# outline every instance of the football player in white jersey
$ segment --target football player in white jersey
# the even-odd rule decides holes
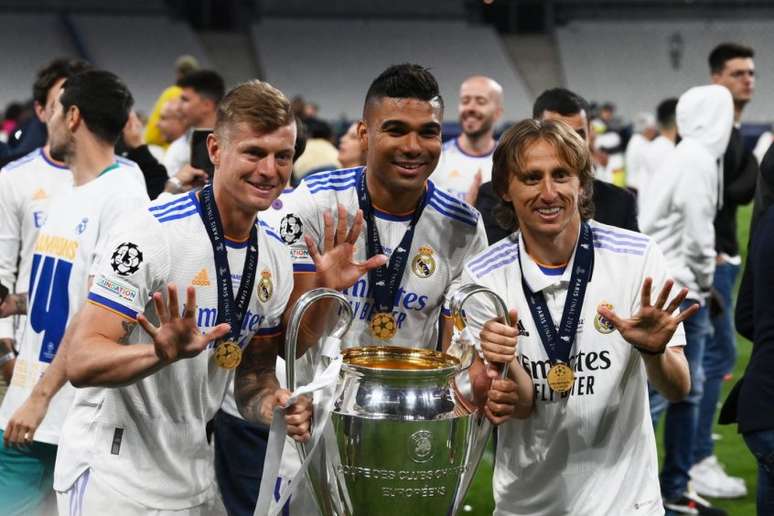
[[[48,144],[5,166],[0,172],[0,282],[12,292],[0,306],[0,339],[7,348],[16,348],[24,323],[24,316],[20,315],[15,319],[9,316],[16,314],[26,314],[26,298],[34,244],[39,230],[44,221],[49,203],[56,194],[72,184],[72,176],[65,164],[51,159]],[[78,72],[90,68],[89,64],[81,60],[60,58],[52,61],[38,71],[33,87],[34,108],[37,117],[44,123],[48,122],[62,85],[67,78]]]
[[[511,419],[500,427],[493,484],[497,515],[550,515],[663,514],[658,477],[655,437],[649,414],[647,380],[672,400],[687,394],[691,380],[683,350],[686,341],[681,323],[696,312],[695,307],[675,313],[688,291],[684,289],[669,302],[671,286],[664,258],[656,244],[646,236],[593,221],[590,188],[593,178],[588,147],[578,134],[563,122],[524,120],[504,133],[494,154],[493,179],[495,190],[503,200],[498,213],[501,224],[515,232],[466,263],[463,279],[492,288],[519,314],[518,345],[491,333],[505,328],[494,320],[481,324],[489,312],[475,300],[465,309],[469,321],[480,328],[483,353],[490,362],[509,362],[518,386],[517,419]],[[654,302],[651,298],[652,286],[663,286]]]
[[[496,144],[494,136],[495,126],[502,116],[503,110],[503,90],[499,83],[492,79],[484,76],[473,76],[466,79],[460,86],[458,110],[462,134],[458,137],[445,142],[439,163],[431,177],[437,186],[446,190],[454,196],[472,205],[476,203],[478,188],[482,182],[491,181],[492,154]]]
[[[123,514],[209,514],[217,510],[212,462],[204,427],[220,407],[230,383],[235,382],[235,397],[241,414],[250,421],[268,420],[275,405],[288,398],[287,391],[277,393],[274,364],[282,336],[282,317],[293,286],[290,259],[282,242],[256,215],[270,205],[283,189],[291,170],[297,128],[288,101],[280,91],[261,81],[250,81],[230,90],[219,106],[214,133],[208,139],[209,155],[215,167],[213,183],[202,190],[158,201],[128,217],[113,233],[72,337],[67,358],[67,374],[79,390],[65,422],[55,470],[55,485],[61,516],[75,508],[81,515]],[[289,428],[293,431],[297,409],[305,421],[309,402],[296,404],[285,413]]]
[[[72,173],[73,186],[54,200],[49,207],[49,213],[35,243],[30,271],[28,315],[13,378],[0,409],[0,422],[4,429],[0,462],[4,464],[0,493],[3,507],[11,514],[35,512],[35,504],[51,492],[54,461],[62,423],[73,398],[73,389],[65,380],[66,329],[73,326],[76,311],[85,300],[90,277],[99,258],[99,249],[112,226],[136,206],[148,201],[144,185],[137,181],[130,167],[115,160],[113,148],[126,122],[133,100],[126,86],[113,74],[105,71],[89,70],[70,76],[62,86],[48,124],[51,157],[66,163]]]
[[[464,262],[486,247],[486,236],[478,212],[467,204],[435,186],[428,178],[436,166],[441,148],[442,101],[435,78],[421,66],[405,64],[390,67],[373,81],[366,96],[363,119],[358,126],[359,141],[367,153],[366,166],[314,174],[305,178],[295,190],[281,198],[281,207],[270,216],[279,221],[277,231],[290,246],[295,274],[294,296],[316,287],[328,287],[342,291],[351,304],[355,319],[343,342],[348,346],[389,345],[435,349],[441,340],[445,349],[452,334],[447,302],[458,285]],[[359,263],[371,264],[380,256],[389,257],[389,263],[366,274],[364,269],[354,277],[341,277],[335,270],[336,260],[322,252],[333,246],[333,239],[325,237],[335,223],[329,208],[339,205],[335,218],[357,224],[364,220],[362,235],[352,242],[353,257]],[[298,467],[294,449],[287,445],[281,469],[282,486],[293,476]],[[316,510],[305,494],[298,494],[289,511],[294,514],[309,514]],[[336,240],[344,240],[343,224]],[[500,389],[510,389],[510,382],[504,382]],[[391,291],[379,284],[392,285]]]

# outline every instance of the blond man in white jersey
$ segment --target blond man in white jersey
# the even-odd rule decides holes
[[[65,357],[67,346],[66,329],[74,327],[76,310],[84,302],[95,264],[100,260],[99,249],[112,227],[133,208],[148,201],[144,185],[136,180],[131,167],[114,160],[113,147],[126,122],[133,100],[126,86],[114,75],[104,71],[90,70],[72,76],[63,84],[48,125],[51,157],[66,163],[72,174],[73,186],[51,203],[48,218],[41,229],[34,247],[29,274],[29,307],[19,355],[12,382],[0,408],[0,422],[4,429],[0,461],[3,465],[0,483],[0,502],[6,514],[28,514],[36,511],[34,494],[39,500],[51,493],[54,460],[62,424],[73,397],[73,388],[66,382]]]
[[[80,389],[65,422],[57,460],[54,484],[61,516],[75,509],[80,514],[210,514],[218,509],[210,452],[205,438],[205,426],[218,410],[232,381],[239,410],[248,421],[268,421],[276,404],[286,401],[290,393],[277,390],[274,365],[283,330],[283,317],[293,285],[290,260],[280,238],[257,216],[280,194],[290,174],[297,127],[284,94],[264,82],[252,81],[231,89],[219,106],[214,133],[208,138],[209,155],[215,167],[213,183],[200,191],[155,202],[137,212],[114,231],[79,319],[67,357],[68,376]],[[304,400],[285,411],[289,432],[306,433],[310,404]]]
[[[524,120],[511,128],[502,136],[494,155],[493,184],[503,203],[499,209],[500,222],[514,233],[467,262],[462,281],[472,281],[493,289],[519,314],[518,345],[492,332],[507,330],[501,323],[486,321],[489,310],[474,301],[465,313],[479,328],[484,355],[492,363],[510,362],[519,395],[514,418],[500,426],[493,483],[497,515],[663,515],[659,486],[655,440],[649,414],[647,380],[670,399],[681,399],[689,390],[690,378],[683,350],[685,339],[681,323],[696,311],[696,307],[674,314],[687,293],[685,289],[667,303],[672,285],[660,249],[646,236],[593,221],[590,197],[593,177],[587,144],[564,122]],[[654,302],[650,297],[653,285],[664,285]]]
[[[472,205],[476,204],[479,186],[483,183],[491,181],[492,156],[496,143],[494,136],[495,126],[502,116],[503,110],[503,91],[501,85],[489,77],[477,75],[468,78],[460,85],[458,109],[459,121],[462,133],[458,137],[445,142],[439,162],[431,177],[437,186],[447,191],[453,196]]]

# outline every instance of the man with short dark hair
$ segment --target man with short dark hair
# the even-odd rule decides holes
[[[39,230],[45,220],[46,210],[52,197],[72,184],[72,176],[64,164],[51,159],[47,141],[44,146],[36,149],[26,156],[5,166],[0,172],[0,281],[11,293],[0,306],[0,338],[3,342],[4,349],[16,350],[24,324],[24,315],[14,319],[8,316],[13,312],[25,313],[25,310],[16,309],[15,303],[25,303],[32,257],[32,249]],[[73,59],[60,58],[52,61],[38,71],[33,87],[34,109],[37,117],[43,124],[47,123],[52,113],[62,85],[67,78],[91,67],[87,62]],[[15,355],[8,355],[6,351],[0,359],[12,364]],[[6,380],[10,382],[10,375]]]
[[[428,178],[435,168],[441,152],[441,125],[443,117],[443,103],[436,80],[428,70],[415,63],[390,66],[372,82],[366,95],[363,112],[357,131],[361,146],[367,152],[366,166],[321,173],[306,177],[293,192],[281,198],[281,208],[272,215],[279,233],[290,246],[293,258],[295,284],[291,302],[303,293],[319,286],[340,290],[349,300],[355,316],[351,327],[343,339],[345,346],[389,345],[435,349],[440,341],[444,350],[448,346],[452,328],[448,302],[459,283],[464,262],[486,246],[484,229],[477,212],[464,202],[438,188]],[[326,229],[334,224],[330,209],[338,205],[337,221],[365,222],[363,235],[351,240],[353,257],[338,257],[327,249],[334,240],[325,238]],[[298,468],[295,451],[284,456],[281,473],[283,489]],[[336,260],[350,260],[361,267],[359,272],[346,277],[335,273]],[[292,505],[293,514],[313,514],[314,506],[297,492],[294,504],[301,498],[301,507]],[[494,381],[493,389],[504,389],[510,395],[511,383]]]
[[[0,460],[3,470],[0,476],[0,504],[6,514],[30,514],[51,492],[54,464],[59,440],[68,436],[62,430],[62,424],[74,397],[74,389],[67,381],[65,362],[69,339],[68,334],[79,323],[75,313],[84,301],[97,263],[111,259],[101,254],[101,245],[114,225],[136,206],[148,201],[144,183],[137,178],[135,166],[115,157],[114,146],[126,123],[134,99],[125,85],[112,72],[89,70],[71,76],[62,84],[48,121],[50,156],[64,162],[72,173],[73,188],[60,194],[51,205],[34,247],[29,280],[29,308],[21,348],[12,382],[0,408],[4,429]]]
[[[174,177],[186,165],[190,163],[190,145],[192,129],[213,129],[215,122],[218,102],[223,98],[225,89],[224,82],[221,76],[212,70],[199,70],[190,73],[182,78],[177,84],[182,90],[179,100],[179,108],[182,118],[188,129],[183,135],[170,144],[164,157],[163,163],[167,170],[169,177]]]
[[[545,91],[537,98],[533,106],[533,118],[539,120],[560,120],[570,125],[590,146],[590,136],[591,128],[589,116],[590,108],[586,100],[572,91],[562,88],[554,88]],[[630,192],[598,179],[593,180],[593,189],[594,220],[638,232],[636,200]],[[481,188],[476,206],[482,214],[490,244],[506,237],[508,233],[499,226],[493,216],[493,211],[499,201],[494,192],[491,184],[484,184]]]
[[[753,200],[758,169],[757,161],[749,150],[745,149],[739,127],[743,110],[752,97],[755,87],[754,52],[752,48],[735,43],[723,43],[714,48],[708,58],[711,83],[726,87],[732,95],[734,106],[734,125],[723,159],[723,195],[714,223],[715,234],[716,262],[713,285],[716,302],[721,308],[712,314],[713,335],[707,340],[703,363],[705,378],[702,399],[700,404],[694,449],[694,466],[691,470],[692,483],[698,493],[709,497],[730,498],[743,496],[748,492],[742,478],[729,476],[715,457],[712,431],[724,376],[733,370],[736,357],[736,333],[733,322],[733,291],[741,265],[739,245],[737,238],[737,208]]]

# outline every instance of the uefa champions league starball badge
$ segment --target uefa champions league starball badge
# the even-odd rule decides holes
[[[377,338],[384,340],[390,339],[397,333],[397,327],[395,319],[392,313],[386,312],[375,313],[372,319],[370,325],[373,335]]]

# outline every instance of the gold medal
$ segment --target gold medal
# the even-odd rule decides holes
[[[214,354],[215,361],[218,366],[225,369],[234,369],[240,364],[242,357],[242,351],[238,344],[234,341],[222,341],[217,347]]]
[[[562,362],[557,362],[551,366],[547,376],[547,381],[550,388],[554,391],[560,393],[564,393],[571,390],[574,382],[574,372],[568,365]]]
[[[380,339],[385,340],[391,339],[397,333],[397,327],[395,319],[392,313],[386,312],[380,312],[375,314],[374,315],[370,323],[371,330],[374,336]]]

